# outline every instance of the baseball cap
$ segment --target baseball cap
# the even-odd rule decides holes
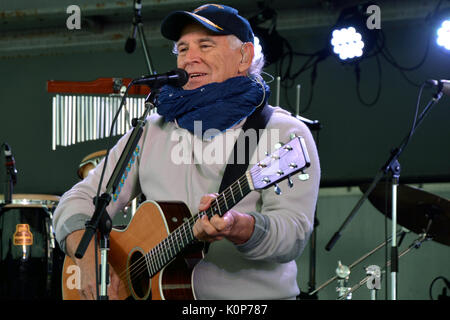
[[[218,35],[227,35],[232,34],[244,42],[254,42],[254,34],[248,20],[239,15],[237,10],[229,6],[218,4],[205,4],[195,9],[191,12],[187,11],[177,11],[173,12],[166,17],[161,24],[161,33],[166,38],[174,41],[178,41],[180,37],[182,29],[189,23],[198,23],[207,29]]]

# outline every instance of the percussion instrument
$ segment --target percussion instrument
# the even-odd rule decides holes
[[[5,205],[4,196],[0,195],[0,297],[11,299],[48,299],[61,297],[61,289],[59,283],[64,256],[55,239],[52,224],[52,214],[59,201],[59,196],[38,194],[14,194],[10,204]]]
[[[120,104],[125,91],[131,80],[126,78],[101,78],[91,81],[47,81],[47,92],[56,94],[52,99],[52,151],[58,146],[66,147],[78,143],[106,138],[110,136],[122,135],[131,128],[131,119],[141,116],[144,112],[145,100],[142,96],[150,92],[149,87],[137,85],[130,87],[124,106],[118,115],[117,122],[111,133],[110,129],[113,119],[119,109]],[[150,113],[157,112],[153,109]]]
[[[398,213],[398,224],[412,231],[417,234],[426,233],[432,240],[448,246],[450,245],[450,201],[446,199],[412,186],[404,185],[399,185],[397,193]],[[368,198],[374,207],[380,212],[390,218],[391,217],[390,206],[386,206],[386,202],[391,199],[391,189],[384,183],[380,181],[371,193]],[[360,189],[364,192],[368,189],[368,184],[360,185]]]
[[[88,174],[90,170],[94,169],[101,161],[106,155],[107,150],[101,150],[95,152],[88,155],[82,159],[78,169],[77,174],[80,179],[84,179]]]

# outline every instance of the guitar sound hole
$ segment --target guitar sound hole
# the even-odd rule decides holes
[[[129,259],[129,263],[128,267],[129,271],[129,279],[131,284],[133,297],[139,300],[147,299],[149,297],[151,286],[150,278],[147,269],[144,256],[142,252],[136,249],[131,255]]]

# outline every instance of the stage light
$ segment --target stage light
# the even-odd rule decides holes
[[[349,7],[343,9],[340,14],[336,23],[331,29],[329,40],[329,49],[331,53],[336,55],[343,63],[351,63],[356,62],[368,55],[375,46],[377,40],[378,30],[368,28],[367,23],[369,16],[367,9],[372,3],[365,3]]]
[[[332,32],[331,44],[333,48],[333,52],[338,55],[341,60],[345,60],[350,59],[357,57],[361,57],[363,54],[364,43],[361,34],[353,27],[348,27],[337,30],[337,29]]]
[[[438,45],[450,51],[450,19],[446,19],[448,20],[443,21],[441,25],[437,31],[437,37],[436,41]]]

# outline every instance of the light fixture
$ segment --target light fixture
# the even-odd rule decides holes
[[[445,19],[442,23],[439,28],[438,27],[437,34],[436,43],[447,50],[450,51],[450,19]]]
[[[357,32],[354,27],[350,27],[346,28],[336,29],[332,32],[331,44],[333,48],[333,52],[338,55],[341,60],[345,60],[349,59],[358,58],[363,55],[364,44],[361,33]]]
[[[341,12],[336,23],[331,30],[329,41],[329,49],[331,53],[336,55],[343,63],[350,63],[358,61],[368,55],[370,51],[374,48],[377,38],[378,29],[368,29],[367,22],[369,15],[366,10],[373,3],[366,3],[344,8]]]

